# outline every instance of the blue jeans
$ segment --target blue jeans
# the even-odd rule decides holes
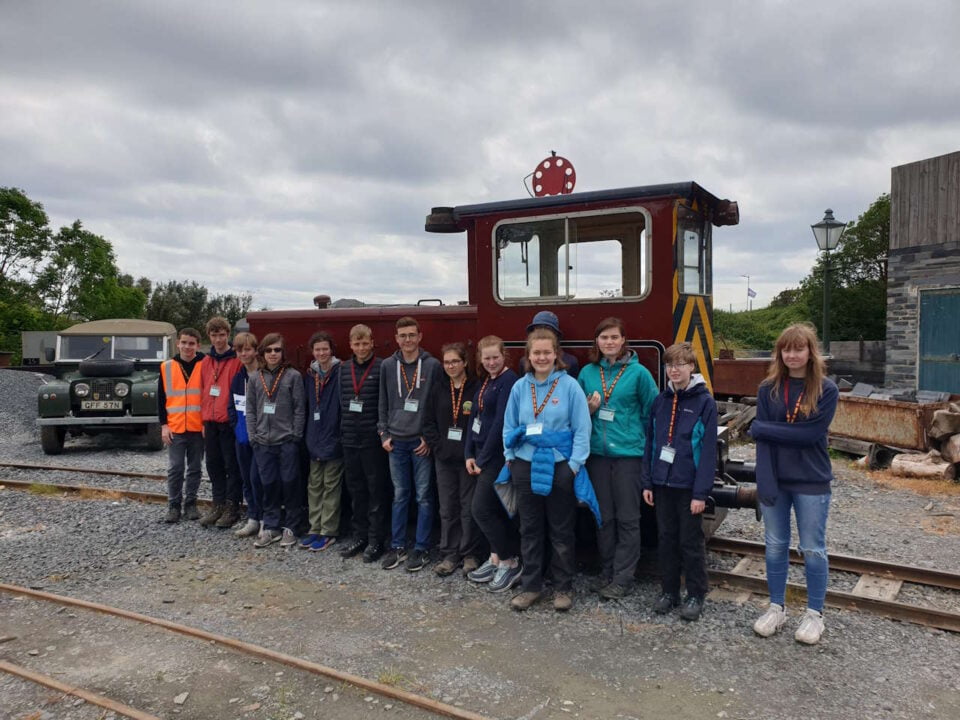
[[[791,535],[790,510],[792,505],[796,518],[799,536],[799,550],[804,559],[808,601],[808,608],[822,612],[827,587],[828,565],[825,536],[831,494],[813,495],[796,493],[780,490],[774,506],[760,505],[764,523],[766,571],[770,602],[784,606],[785,592],[789,563],[789,548]]]
[[[243,495],[246,502],[248,519],[259,521],[263,518],[262,501],[263,491],[259,475],[259,470],[253,455],[253,450],[250,444],[237,442],[236,447],[236,453],[243,486]]]
[[[277,530],[288,528],[295,534],[300,532],[304,514],[302,491],[300,480],[300,452],[299,443],[291,441],[275,445],[253,444],[254,457],[258,468],[262,489],[262,518],[265,529]]]
[[[429,456],[422,457],[415,455],[413,451],[420,445],[420,438],[412,440],[393,440],[393,451],[389,453],[389,462],[394,491],[392,510],[392,548],[406,548],[407,522],[411,492],[415,488],[418,507],[415,544],[415,549],[424,551],[429,548],[433,517],[433,503],[430,487],[432,462]]]

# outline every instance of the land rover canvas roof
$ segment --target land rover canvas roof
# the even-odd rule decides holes
[[[59,332],[64,336],[107,335],[111,336],[116,335],[175,335],[177,331],[171,323],[159,321],[136,319],[106,319],[81,323]]]

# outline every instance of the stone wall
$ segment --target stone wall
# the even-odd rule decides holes
[[[942,244],[918,246],[890,250],[888,261],[886,361],[885,386],[889,388],[904,388],[917,389],[919,326],[919,290],[960,287],[960,242],[948,242]]]

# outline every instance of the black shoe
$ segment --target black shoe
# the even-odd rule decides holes
[[[367,546],[367,541],[360,539],[351,539],[340,551],[340,556],[346,559],[354,557],[363,551]]]
[[[199,519],[200,515],[195,502],[188,502],[184,504],[183,519],[190,521],[195,521]]]
[[[663,593],[654,604],[654,611],[658,614],[667,614],[675,607],[679,606],[680,602],[679,596],[667,593]]]
[[[688,621],[694,621],[698,620],[702,612],[703,606],[703,598],[691,596],[687,596],[680,611],[681,618]]]
[[[178,523],[181,518],[181,510],[179,506],[174,506],[169,506],[165,517],[164,518],[164,522],[170,524]]]
[[[365,563],[372,563],[379,559],[383,555],[384,551],[383,545],[378,542],[367,545],[366,549],[363,553],[362,561]]]
[[[427,559],[427,553],[426,551],[414,549],[414,550],[410,552],[405,562],[405,568],[407,572],[415,572],[420,570],[425,566]]]
[[[387,570],[393,569],[397,567],[406,560],[407,556],[406,550],[403,548],[391,548],[384,556],[381,562],[382,569]]]

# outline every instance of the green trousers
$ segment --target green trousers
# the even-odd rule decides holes
[[[341,487],[343,475],[343,459],[322,461],[310,460],[310,473],[307,488],[310,528],[310,533],[327,536],[337,536],[339,531],[341,500]]]

